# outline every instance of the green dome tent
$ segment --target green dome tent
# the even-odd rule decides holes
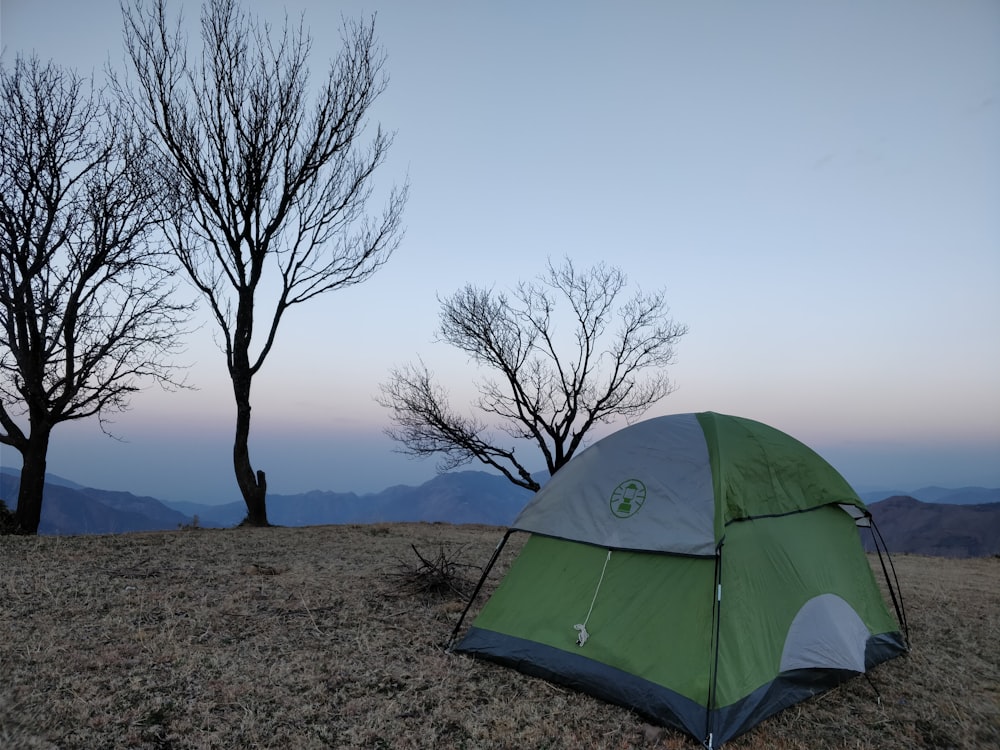
[[[908,646],[878,589],[856,528],[870,522],[870,513],[845,480],[816,453],[792,437],[756,421],[708,412],[667,416],[639,422],[602,439],[573,459],[536,494],[508,530],[532,532],[518,558],[458,644],[464,612],[452,635],[452,650],[496,661],[636,710],[653,721],[684,730],[709,747],[717,747],[778,711],[904,652]]]

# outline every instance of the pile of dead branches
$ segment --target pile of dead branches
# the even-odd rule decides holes
[[[463,547],[453,551],[446,551],[441,545],[435,557],[429,558],[412,544],[410,546],[417,558],[418,563],[401,561],[397,570],[391,574],[397,581],[397,588],[401,593],[437,597],[457,597],[464,600],[470,598],[482,569],[477,566],[457,561]],[[467,577],[472,571],[477,571],[472,577]]]

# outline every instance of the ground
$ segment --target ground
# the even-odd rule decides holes
[[[0,537],[0,748],[330,748],[696,748],[699,744],[680,733],[654,727],[629,711],[499,666],[445,652],[444,645],[463,606],[454,594],[421,590],[416,549],[427,559],[482,566],[503,533],[499,528],[437,524],[209,530],[82,537]],[[909,620],[913,652],[823,695],[785,711],[725,746],[736,749],[847,749],[980,748],[1000,746],[1000,559],[952,560],[906,556],[895,559]],[[486,590],[492,587],[520,546],[509,544]],[[474,579],[477,571],[457,565],[454,573]]]

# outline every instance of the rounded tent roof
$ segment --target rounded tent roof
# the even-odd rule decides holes
[[[728,523],[745,519],[787,514],[832,504],[864,509],[864,504],[842,476],[812,449],[782,431],[750,419],[708,412],[663,416],[635,423],[594,443],[562,468],[535,496],[517,517],[512,528],[614,548],[657,551],[694,555],[713,555]]]

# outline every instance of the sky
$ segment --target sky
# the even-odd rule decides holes
[[[395,484],[418,484],[435,476],[435,461],[403,457],[384,433],[389,414],[373,400],[391,368],[423,358],[463,411],[483,373],[435,338],[439,298],[469,284],[507,288],[542,271],[548,258],[618,265],[641,289],[665,289],[673,318],[689,327],[670,372],[677,389],[644,416],[709,410],[758,419],[797,437],[823,455],[859,490],[1000,484],[1000,4],[992,0],[894,0],[699,2],[694,0],[601,2],[390,2],[291,0],[283,5],[293,19],[302,13],[313,37],[312,68],[319,77],[338,48],[340,19],[377,14],[376,31],[386,54],[390,84],[372,114],[396,139],[378,178],[381,190],[409,179],[405,238],[391,261],[369,281],[292,310],[255,385],[251,458],[276,494],[320,490],[374,492]],[[240,499],[230,467],[234,410],[223,358],[206,317],[204,325],[185,339],[188,389],[166,393],[153,385],[133,399],[130,412],[113,416],[113,440],[93,420],[56,427],[48,470],[83,484],[169,499],[216,503]],[[3,63],[30,52],[102,79],[106,64],[124,70],[118,0],[0,0]],[[283,4],[248,0],[251,10],[280,25]],[[0,464],[20,466],[19,454],[4,445]],[[201,3],[172,1],[195,19]]]

